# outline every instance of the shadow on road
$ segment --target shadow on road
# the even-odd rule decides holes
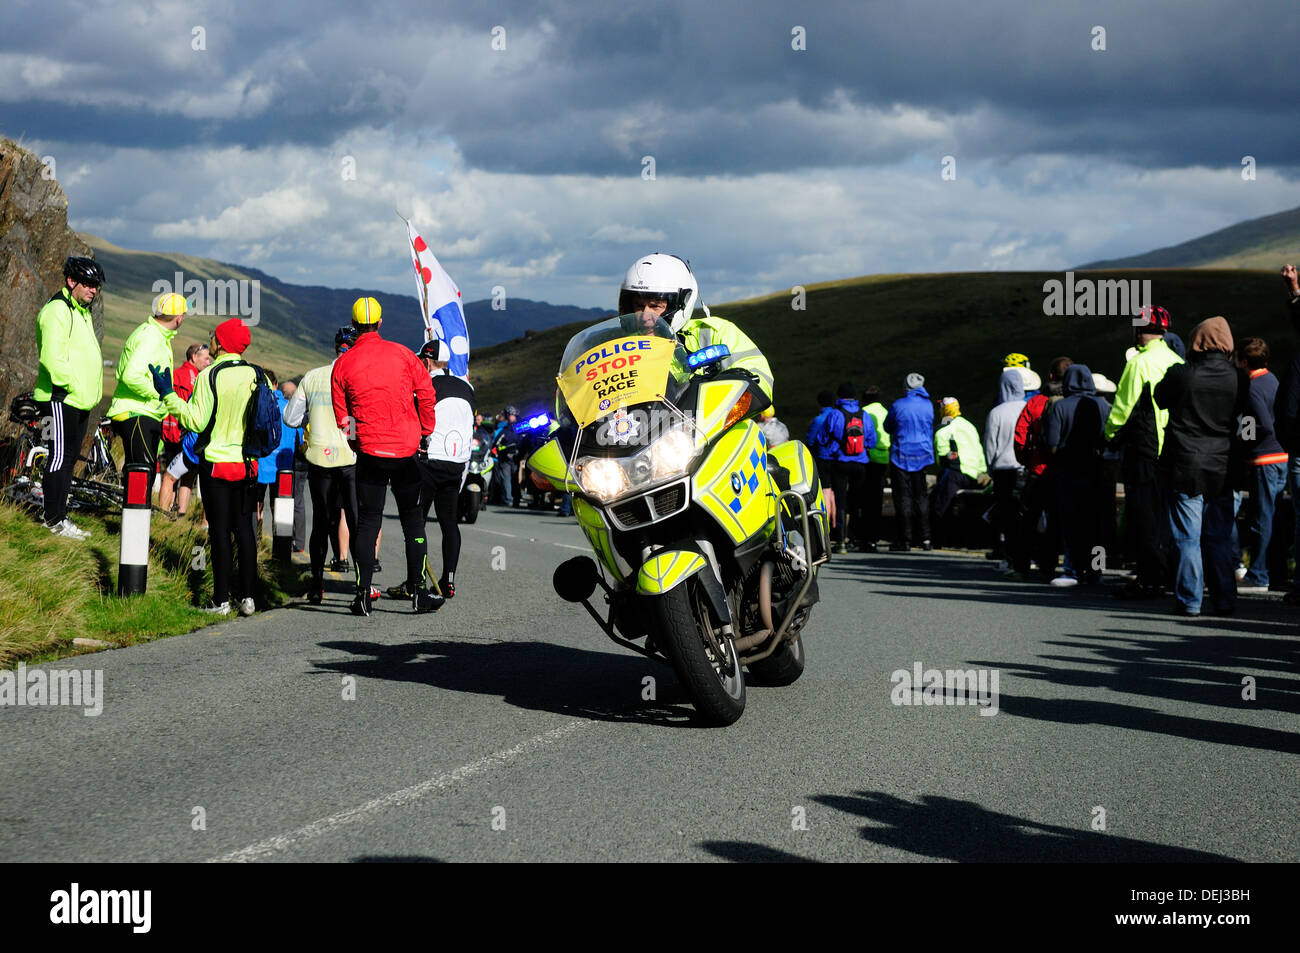
[[[367,855],[351,858],[350,863],[446,863],[441,859],[423,855]]]
[[[535,641],[494,641],[467,639],[432,640],[396,645],[356,641],[322,642],[321,647],[367,658],[313,663],[320,670],[369,678],[420,683],[447,690],[502,697],[503,701],[521,708],[596,720],[694,728],[693,711],[669,667],[643,658],[588,650]],[[643,700],[645,676],[654,677],[655,700]]]
[[[764,845],[755,843],[739,841],[702,841],[698,846],[717,857],[734,862],[784,863],[817,863],[817,861]]]
[[[1046,824],[986,809],[974,802],[927,795],[916,804],[884,792],[860,791],[853,796],[821,795],[813,798],[820,803],[878,824],[860,829],[863,840],[926,857],[963,862],[1236,862],[1234,858],[1202,851],[1147,842],[1088,829],[1089,815],[1081,816],[1081,830]]]

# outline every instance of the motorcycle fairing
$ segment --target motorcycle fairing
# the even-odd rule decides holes
[[[717,522],[733,543],[739,544],[759,534],[769,536],[775,529],[777,495],[767,467],[767,452],[761,429],[751,420],[735,425],[719,439],[697,470],[691,481],[692,500],[699,505]]]
[[[665,550],[654,554],[640,568],[637,574],[636,588],[639,593],[647,595],[660,595],[669,591],[689,577],[694,575],[707,567],[708,563],[702,555],[695,552],[675,550]]]

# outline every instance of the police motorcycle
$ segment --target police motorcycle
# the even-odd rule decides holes
[[[475,523],[487,495],[495,459],[490,435],[479,428],[471,439],[471,457],[467,464],[467,471],[464,485],[459,498],[459,516],[462,521],[469,524]]]
[[[789,685],[801,676],[806,659],[801,635],[819,595],[815,576],[830,554],[826,507],[811,453],[797,440],[770,449],[755,418],[770,403],[753,377],[740,369],[718,370],[728,348],[716,345],[688,355],[662,318],[647,329],[638,315],[627,315],[600,322],[575,335],[566,346],[557,378],[559,430],[530,458],[530,466],[558,488],[573,493],[574,515],[600,563],[585,555],[567,561],[554,570],[554,587],[561,597],[584,606],[607,636],[618,644],[672,666],[702,721],[713,726],[734,723],[745,710],[746,684]],[[591,601],[599,588],[605,607],[604,616]]]

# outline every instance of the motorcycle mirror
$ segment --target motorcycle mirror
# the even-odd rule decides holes
[[[598,570],[594,560],[585,555],[567,560],[555,568],[553,575],[553,586],[559,596],[569,602],[580,603],[590,599],[598,583]]]

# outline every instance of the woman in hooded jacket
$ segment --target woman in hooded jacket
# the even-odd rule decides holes
[[[1230,615],[1235,609],[1236,593],[1232,542],[1233,496],[1228,477],[1230,452],[1239,416],[1249,412],[1249,377],[1232,360],[1234,342],[1228,322],[1219,315],[1197,324],[1190,337],[1187,364],[1171,367],[1155,390],[1156,403],[1171,412],[1159,463],[1161,476],[1168,484],[1170,524],[1177,553],[1175,591],[1180,615],[1200,615],[1203,588],[1208,581],[1212,615]]]

